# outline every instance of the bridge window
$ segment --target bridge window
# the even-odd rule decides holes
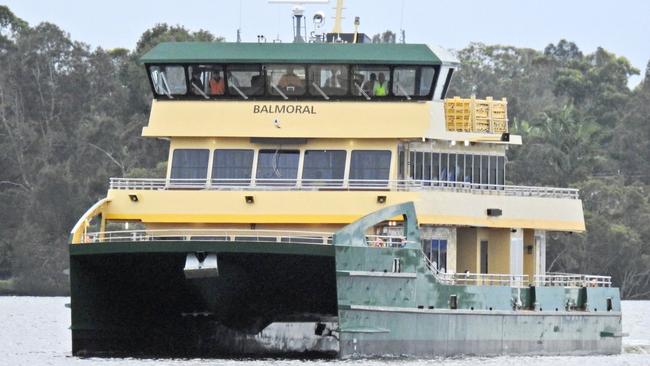
[[[228,66],[227,78],[228,94],[241,97],[245,99],[252,96],[260,96],[264,94],[264,86],[265,84],[262,69],[260,65],[236,65],[232,66]]]
[[[350,180],[352,185],[359,185],[351,182],[355,180],[388,180],[390,171],[391,151],[377,150],[354,150],[351,155]],[[386,182],[374,182],[382,184],[380,183],[386,184]]]
[[[394,69],[394,74],[392,86],[393,95],[398,96],[410,97],[417,96],[426,96],[430,94],[431,89],[435,73],[435,69],[432,67],[398,67]]]
[[[279,96],[286,99],[290,96],[294,96],[303,95],[305,92],[305,70],[304,66],[298,65],[269,65],[266,67],[268,82],[267,91],[270,95]]]
[[[225,83],[222,66],[217,65],[197,65],[188,67],[188,72],[190,76],[190,93],[194,95],[198,95],[207,99],[211,96],[217,96],[224,95],[225,91]]]
[[[256,181],[258,184],[279,185],[294,184],[297,178],[300,150],[272,150],[259,150],[258,159]]]
[[[344,177],[346,158],[346,151],[342,150],[306,150],[304,155],[303,172],[303,185],[308,185],[312,184],[317,185],[341,185]]]
[[[327,99],[331,96],[338,96],[347,95],[349,83],[348,76],[348,67],[344,65],[311,65],[309,68],[309,94],[313,96],[320,97]]]
[[[233,185],[250,183],[254,152],[253,150],[239,149],[218,149],[214,151],[212,174],[212,182],[220,184],[231,184]]]
[[[209,149],[176,149],[173,153],[171,175],[171,179],[205,179],[207,176],[209,153]]]
[[[390,69],[386,66],[355,66],[353,69],[353,95],[358,96],[362,96],[368,99],[376,97],[385,97],[389,95],[390,75]]]
[[[184,66],[150,66],[149,69],[154,90],[159,95],[165,95],[169,97],[177,95],[185,95],[187,92],[187,86]]]

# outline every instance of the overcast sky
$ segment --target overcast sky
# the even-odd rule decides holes
[[[430,0],[345,0],[344,31],[351,31],[354,17],[361,16],[361,30],[371,35],[389,29],[397,31],[402,27],[406,30],[406,42],[435,44],[448,48],[459,49],[473,42],[510,45],[540,49],[563,38],[575,42],[585,52],[592,52],[599,46],[629,59],[642,73],[650,59],[650,1],[646,0],[459,0],[450,1]],[[231,41],[236,40],[236,29],[241,26],[244,41],[256,41],[257,34],[263,34],[270,40],[279,36],[285,42],[291,40],[291,4],[270,4],[265,0],[185,0],[181,1],[161,0],[152,1],[124,0],[99,1],[87,0],[0,0],[0,4],[7,5],[18,16],[34,25],[43,21],[55,23],[71,34],[73,39],[104,48],[124,47],[133,48],[142,32],[157,23],[180,24],[192,30],[206,29]],[[328,16],[324,28],[330,30],[333,23],[331,18],[336,0],[330,0],[329,4],[305,5],[308,18],[321,9]],[[637,77],[630,84],[634,85],[641,79]]]

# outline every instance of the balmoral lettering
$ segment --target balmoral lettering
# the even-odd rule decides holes
[[[253,113],[256,114],[317,114],[315,110],[313,105],[261,105],[257,104],[253,106]]]

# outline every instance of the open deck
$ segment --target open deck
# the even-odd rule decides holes
[[[154,178],[110,178],[110,189],[121,190],[263,190],[277,190],[284,191],[289,190],[304,191],[327,190],[392,191],[439,191],[494,195],[533,197],[545,197],[571,199],[579,199],[579,189],[566,188],[484,184],[431,180],[318,180],[301,179],[297,180],[279,179],[176,179]]]

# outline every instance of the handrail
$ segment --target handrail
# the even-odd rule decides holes
[[[423,251],[421,253],[427,267],[438,281],[444,284],[451,285],[463,285],[486,286],[508,286],[518,288],[527,287],[529,282],[529,275],[507,274],[494,274],[472,273],[448,273],[439,271],[433,263],[429,259]]]
[[[611,287],[612,283],[610,276],[578,274],[562,273],[549,273],[542,275],[534,275],[534,285],[540,287],[567,287],[571,288],[588,287]]]
[[[379,235],[378,235],[366,235],[366,244],[370,247],[388,247],[399,248],[403,247],[407,244],[413,241],[409,242],[404,236]]]
[[[121,242],[137,242],[162,240],[187,241],[202,241],[225,242],[237,241],[258,242],[281,242],[295,244],[332,244],[332,233],[326,232],[298,231],[266,230],[213,229],[155,229],[153,230],[143,229],[131,230],[103,231],[98,232],[87,233],[81,242],[86,243]]]
[[[330,190],[378,190],[401,191],[443,191],[467,193],[513,196],[540,197],[579,199],[579,189],[569,188],[545,187],[488,184],[431,180],[373,180],[309,179],[210,179],[177,179],[155,178],[110,178],[110,189],[157,190],[201,189],[208,190],[296,190],[305,191],[325,189]]]

